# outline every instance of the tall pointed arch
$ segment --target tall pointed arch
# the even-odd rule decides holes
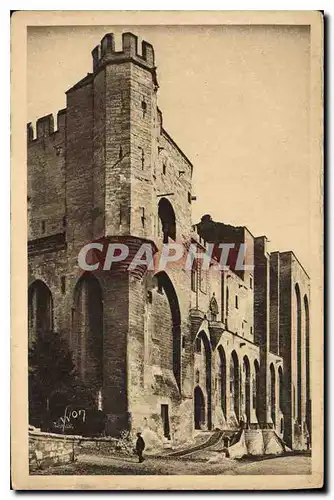
[[[218,348],[219,357],[220,365],[220,398],[221,408],[224,416],[226,419],[226,364],[226,357],[224,349],[222,345],[219,345]]]
[[[28,323],[29,345],[39,332],[45,332],[53,330],[53,301],[51,292],[48,286],[42,280],[36,280],[29,286],[28,293]]]
[[[244,396],[245,400],[244,404],[246,419],[246,420],[249,425],[251,418],[251,382],[250,378],[251,376],[250,367],[250,363],[248,358],[246,354],[243,359],[244,383]]]
[[[240,382],[239,363],[237,354],[234,349],[231,354],[230,363],[230,400],[231,406],[234,410],[237,420],[239,420],[240,416]]]
[[[166,272],[160,272],[155,275],[158,285],[158,289],[165,294],[168,300],[172,321],[172,367],[175,378],[180,390],[181,388],[181,316],[178,298],[174,286]]]
[[[306,388],[306,421],[309,433],[311,433],[311,402],[310,379],[310,327],[309,308],[309,304],[307,295],[304,295],[304,302],[305,324],[305,354]]]
[[[102,290],[99,281],[93,274],[87,273],[82,276],[76,285],[74,292],[72,315],[71,347],[78,374],[85,383],[97,391],[101,390],[103,374],[103,305]]]
[[[206,419],[207,429],[211,431],[212,425],[212,353],[210,341],[206,333],[202,329],[197,335],[195,342],[200,342],[203,347],[204,345],[204,353],[205,361],[205,385],[207,398],[206,407]],[[202,352],[202,346],[200,351]]]
[[[275,369],[273,363],[271,363],[270,366],[270,393],[271,413],[271,418],[275,426],[276,426],[276,378]]]
[[[302,423],[302,333],[301,298],[300,289],[298,283],[295,286],[296,310],[295,314],[296,320],[296,326],[297,330],[296,345],[297,367],[297,396],[296,400],[297,410],[297,419],[300,424]]]

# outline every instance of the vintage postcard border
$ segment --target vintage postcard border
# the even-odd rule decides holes
[[[12,295],[11,323],[12,327],[11,378],[12,484],[15,489],[100,489],[127,490],[140,489],[163,490],[167,489],[188,490],[265,489],[319,488],[323,483],[323,315],[323,93],[323,21],[321,13],[308,11],[228,12],[217,11],[203,12],[118,12],[114,11],[42,12],[16,12],[12,19],[11,117],[12,149],[12,244],[11,248],[12,266],[11,273]],[[26,86],[27,26],[62,25],[99,25],[135,25],[194,24],[203,25],[218,24],[311,25],[311,109],[310,124],[311,176],[310,191],[312,210],[310,225],[313,272],[311,332],[315,332],[311,338],[312,359],[311,376],[313,399],[312,403],[313,425],[312,476],[145,476],[144,486],[141,476],[29,476],[28,465],[27,360],[27,343],[26,339],[27,325],[27,278],[26,167]]]

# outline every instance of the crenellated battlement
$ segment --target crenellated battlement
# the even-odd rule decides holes
[[[138,37],[130,32],[122,33],[122,51],[115,51],[115,42],[114,35],[111,33],[105,35],[98,46],[96,46],[92,52],[93,64],[93,71],[95,72],[108,63],[120,63],[125,61],[123,60],[130,60],[150,70],[155,70],[154,51],[153,46],[146,41],[142,41],[142,54],[139,54],[138,49]]]
[[[27,124],[27,139],[29,143],[37,139],[44,137],[50,136],[51,134],[65,130],[66,122],[66,109],[58,110],[57,117],[57,128],[55,131],[54,124],[54,118],[53,114],[49,114],[42,117],[37,120],[36,125],[36,137],[35,135],[34,128],[31,122]]]

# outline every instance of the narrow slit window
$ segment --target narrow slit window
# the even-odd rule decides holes
[[[62,294],[65,294],[66,290],[66,278],[67,277],[63,276],[61,278],[61,290]]]
[[[141,105],[143,116],[144,119],[147,111],[147,105],[145,101],[143,100],[142,99]]]

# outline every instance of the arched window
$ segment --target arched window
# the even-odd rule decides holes
[[[72,324],[71,347],[77,371],[83,381],[98,394],[102,386],[103,366],[103,308],[102,291],[99,283],[96,277],[91,274],[85,274],[79,280],[75,288],[74,295],[74,306],[72,312]]]
[[[296,400],[297,408],[297,419],[300,424],[302,424],[302,334],[301,311],[301,299],[300,290],[298,284],[295,285],[296,307],[296,315],[297,337],[297,402]]]
[[[176,238],[176,221],[174,209],[168,199],[164,198],[161,198],[158,205],[158,214],[162,225],[163,239],[163,243],[168,243],[168,238],[175,240]]]
[[[28,290],[28,322],[29,344],[33,341],[38,333],[50,331],[53,329],[53,303],[51,291],[44,282],[40,280],[35,280],[30,286]]]

